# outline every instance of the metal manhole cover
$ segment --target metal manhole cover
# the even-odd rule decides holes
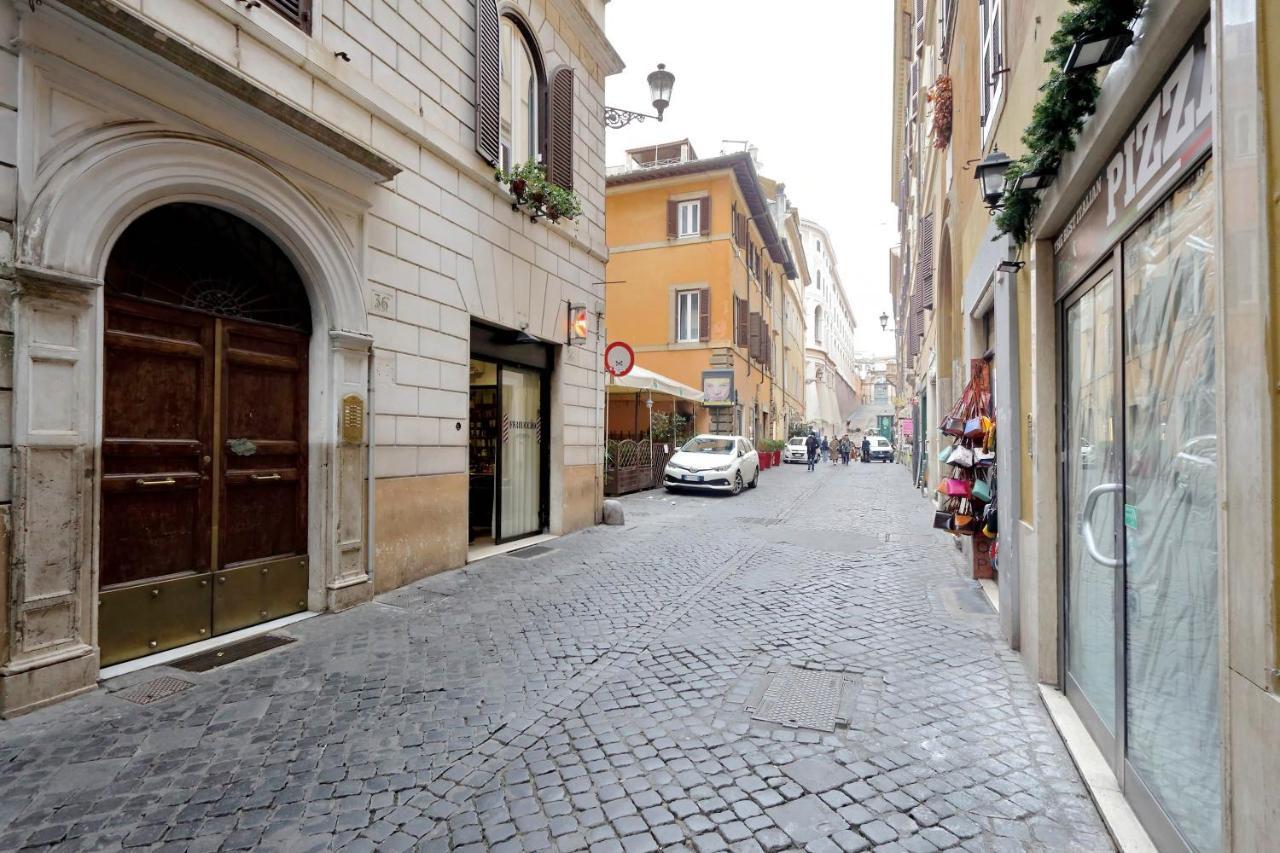
[[[147,705],[164,698],[184,691],[194,686],[194,683],[170,676],[163,676],[119,691],[114,695],[139,705]]]
[[[548,546],[540,545],[534,545],[511,552],[511,556],[523,559],[528,559],[552,552],[554,549]]]
[[[775,723],[784,726],[834,732],[839,718],[845,682],[841,673],[787,667],[769,675],[763,691],[752,708],[752,718],[757,721]]]
[[[202,672],[270,650],[277,647],[295,642],[295,638],[279,635],[266,634],[244,640],[224,647],[185,658],[172,665],[176,668],[190,672]]]

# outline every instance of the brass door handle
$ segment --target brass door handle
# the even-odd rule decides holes
[[[251,479],[258,481],[262,481],[277,480],[281,479],[281,475],[278,473],[274,473],[270,474],[255,474],[251,475]]]
[[[174,478],[169,477],[167,478],[150,479],[142,478],[136,479],[136,484],[140,486],[168,485],[172,485],[177,482]]]

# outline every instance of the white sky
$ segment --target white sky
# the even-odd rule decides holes
[[[890,188],[893,26],[892,5],[886,0],[611,0],[607,9],[607,34],[628,68],[607,81],[607,104],[651,114],[646,76],[661,61],[677,76],[670,105],[661,124],[650,120],[607,132],[607,165],[622,164],[626,149],[688,137],[701,158],[742,147],[722,144],[722,140],[747,140],[758,147],[762,173],[786,184],[788,196],[804,216],[825,226],[835,241],[840,272],[856,318],[855,349],[860,353],[893,354],[893,332],[881,333],[878,318],[882,312],[893,314],[888,286],[889,248],[896,243],[896,214]]]

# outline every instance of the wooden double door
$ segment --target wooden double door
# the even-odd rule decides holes
[[[306,609],[308,583],[307,538],[307,333],[125,297],[109,297],[106,302],[100,539],[99,641],[103,666],[208,638]]]

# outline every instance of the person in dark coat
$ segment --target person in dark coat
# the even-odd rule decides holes
[[[814,432],[810,432],[806,440],[808,471],[812,472],[815,468],[820,447],[820,443],[817,436]]]
[[[871,449],[871,444],[869,440],[869,436],[864,435],[861,445],[861,462],[866,463],[870,461]]]

